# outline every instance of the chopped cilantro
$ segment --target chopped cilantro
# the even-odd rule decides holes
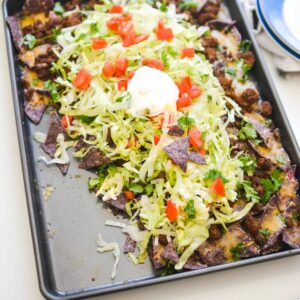
[[[255,202],[259,202],[260,200],[260,198],[258,194],[254,189],[250,181],[244,180],[245,181],[241,181],[238,185],[238,189],[240,190],[243,189],[245,193],[246,199],[249,201]]]
[[[159,11],[166,12],[168,11],[168,8],[166,2],[167,1],[163,1],[161,4],[159,9],[161,10]]]
[[[82,33],[76,38],[75,42],[77,42],[83,39],[88,35],[84,33]]]
[[[162,269],[158,270],[159,275],[163,277],[164,276],[170,275],[174,273],[175,273],[174,264],[169,261],[166,266]]]
[[[141,184],[133,183],[131,185],[130,183],[129,190],[134,192],[137,193],[142,193],[144,189],[142,185]]]
[[[241,140],[248,140],[256,139],[257,135],[256,131],[252,124],[248,123],[243,121],[242,125],[238,133],[238,138]]]
[[[264,229],[260,229],[259,232],[260,234],[266,237],[268,237],[270,234],[270,230],[267,228],[262,228]]]
[[[58,27],[56,27],[52,29],[52,33],[51,38],[52,40],[56,41],[57,37],[57,36],[61,34],[61,29]]]
[[[230,251],[233,255],[233,258],[236,260],[240,259],[241,252],[245,249],[245,247],[244,243],[240,243],[238,244],[234,247],[231,248]]]
[[[180,9],[185,10],[193,9],[197,9],[198,7],[198,3],[196,1],[190,0],[183,0],[179,5]]]
[[[58,15],[62,15],[65,11],[65,10],[61,4],[60,2],[56,2],[54,6],[53,11]]]
[[[183,128],[184,130],[188,130],[195,122],[195,120],[194,119],[189,117],[188,114],[186,114],[182,116],[178,119],[178,122],[179,126]]]
[[[31,34],[26,34],[23,39],[23,44],[29,48],[29,49],[33,49],[36,45],[37,44],[37,40],[35,36]]]
[[[81,115],[76,118],[77,119],[83,122],[83,123],[90,124],[95,120],[95,117],[85,116],[86,115]]]
[[[230,181],[224,177],[219,170],[214,169],[210,169],[206,174],[204,178],[205,181],[213,181],[217,179],[219,176],[220,178],[223,182],[223,183],[227,183]]]
[[[185,206],[184,210],[186,213],[189,219],[195,219],[196,215],[196,211],[195,207],[194,200],[188,200],[186,207]]]
[[[255,158],[251,157],[253,156],[246,155],[242,155],[237,158],[243,163],[242,169],[246,172],[248,176],[253,176],[255,170],[257,166]]]
[[[231,68],[225,67],[224,71],[226,71],[224,72],[230,75],[230,76],[235,77],[236,75],[236,70],[235,70]]]
[[[281,172],[277,171],[279,170],[274,170],[271,174],[270,178],[265,178],[261,179],[261,183],[263,186],[264,190],[264,194],[262,200],[263,203],[267,203],[271,196],[280,188],[283,183],[284,180],[283,180]]]
[[[147,184],[144,189],[146,195],[149,196],[153,193],[154,189],[153,185],[149,184]]]
[[[90,26],[91,33],[94,34],[98,33],[99,29],[98,31],[98,24],[96,23],[92,23]]]
[[[207,101],[210,102],[212,101],[212,96],[211,95],[207,95]]]
[[[47,80],[45,83],[45,89],[50,92],[52,100],[55,102],[59,100],[60,95],[58,91],[59,85],[56,83],[50,80]]]
[[[242,41],[239,46],[239,49],[241,53],[245,53],[249,51],[250,49],[252,44],[250,40],[245,39],[245,40]]]

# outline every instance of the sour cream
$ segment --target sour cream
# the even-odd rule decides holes
[[[177,86],[172,79],[168,74],[162,71],[152,68],[145,66],[143,66],[136,71],[133,77],[130,81],[127,89],[131,96],[131,103],[129,111],[136,115],[144,114],[147,109],[152,116],[159,114],[165,111],[176,111],[176,103],[178,99],[179,95],[179,91]]]

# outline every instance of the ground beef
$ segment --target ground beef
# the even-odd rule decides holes
[[[272,106],[269,101],[263,101],[261,104],[261,114],[266,117],[270,117],[268,116],[272,115]]]
[[[206,48],[204,52],[204,53],[206,57],[209,61],[211,63],[215,62],[217,59],[217,52],[215,48],[214,48],[208,47],[210,48]]]
[[[255,61],[255,57],[252,51],[248,51],[244,53],[240,53],[239,55],[239,58],[244,60],[244,63],[252,67],[254,65]]]
[[[251,105],[259,100],[259,95],[258,91],[254,89],[249,88],[245,90],[244,90],[241,95],[238,96],[236,100],[238,104],[242,106],[243,108],[251,106]]]
[[[69,27],[77,25],[81,23],[82,21],[82,15],[80,13],[76,12],[72,14],[65,18],[64,25],[65,27]]]
[[[217,48],[219,43],[218,44],[218,40],[215,38],[211,36],[206,36],[208,37],[204,37],[202,40],[202,43],[203,47],[206,47],[204,48],[208,47]]]

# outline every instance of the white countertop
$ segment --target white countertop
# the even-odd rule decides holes
[[[0,146],[0,199],[1,203],[0,216],[0,275],[1,299],[9,300],[13,299],[32,300],[44,299],[39,290],[28,216],[22,174],[10,83],[1,12],[0,39],[0,54],[1,60],[0,83],[0,135],[1,139]],[[202,276],[138,289],[105,296],[96,299],[116,300],[121,299],[125,300],[140,299],[146,300],[159,299],[183,299],[187,300],[198,299],[228,299],[232,300],[249,299],[270,299],[274,300],[291,299],[300,299],[300,289],[299,285],[300,271],[300,256],[295,256],[278,260]],[[279,77],[275,70],[270,56],[266,55],[267,62],[293,129],[300,144],[300,76],[295,76],[287,80]]]

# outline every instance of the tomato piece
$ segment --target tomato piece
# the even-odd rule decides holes
[[[130,31],[132,32],[128,32],[126,36],[123,37],[123,46],[125,47],[129,47],[133,45],[134,43],[134,41],[136,37],[136,35],[134,31]]]
[[[159,20],[157,27],[157,31],[161,30],[159,29],[164,29],[165,27],[164,22],[161,20]]]
[[[177,208],[175,204],[176,203],[173,203],[170,199],[168,202],[167,200],[166,212],[168,219],[172,222],[176,221],[178,216]]]
[[[115,76],[120,77],[124,75],[126,71],[128,66],[128,62],[127,58],[123,57],[119,57],[116,62],[115,72]]]
[[[131,21],[120,21],[119,24],[117,32],[122,38],[126,38],[127,36],[128,35],[134,33],[134,29],[133,24]]]
[[[76,76],[73,82],[73,86],[77,87],[79,89],[83,90],[87,90],[89,86],[92,79],[92,75],[86,70],[83,67]]]
[[[155,135],[153,138],[155,146],[156,145],[159,143],[161,136],[159,135]]]
[[[173,32],[171,28],[163,27],[165,28],[158,28],[158,29],[156,34],[158,39],[162,41],[171,41],[173,38],[174,37]]]
[[[124,15],[118,17],[118,20],[121,22],[127,22],[132,20],[132,15],[127,13],[126,14],[122,14]]]
[[[106,61],[102,69],[102,74],[106,77],[112,77],[115,73],[115,67],[110,61]]]
[[[128,79],[125,79],[118,82],[118,89],[119,91],[123,91],[127,90],[128,84]]]
[[[187,94],[185,95],[190,95],[191,91],[192,83],[191,85],[191,80],[189,76],[187,76],[183,78],[178,84],[179,92],[180,92],[180,96],[184,95]]]
[[[210,188],[210,191],[221,197],[224,197],[225,195],[225,190],[224,185],[220,177],[216,177],[218,178],[215,180]]]
[[[189,58],[193,58],[195,54],[195,49],[193,48],[183,48],[181,51],[180,58],[185,58],[185,57]]]
[[[74,119],[74,118],[75,117],[71,116],[65,114],[62,118],[61,120],[61,124],[64,128],[68,128],[71,124]]]
[[[107,28],[115,32],[117,32],[119,27],[119,23],[120,23],[119,19],[115,17],[114,17],[110,19],[106,22],[106,26],[109,27]]]
[[[92,41],[92,48],[96,50],[105,48],[107,47],[107,43],[104,39],[98,38],[93,38]]]
[[[205,148],[204,150],[203,148],[199,150],[199,153],[203,156],[207,155],[206,154]]]
[[[192,99],[199,97],[202,93],[202,90],[201,89],[198,85],[194,84],[191,86],[190,95]]]
[[[127,76],[128,76],[129,79],[132,79],[135,73],[136,72],[133,71],[129,72]]]
[[[126,199],[126,200],[130,200],[129,201],[134,199],[135,196],[133,191],[125,191],[123,192]]]
[[[191,97],[187,95],[184,95],[182,96],[177,100],[176,105],[177,109],[183,108],[192,105],[192,101]]]
[[[202,135],[200,131],[195,127],[191,129],[190,129],[188,133],[188,134],[190,138],[190,144],[197,149],[200,150],[204,143],[202,139]]]
[[[162,61],[157,59],[143,59],[142,62],[142,64],[147,66],[153,68],[163,71],[164,69],[164,65]]]
[[[109,13],[114,14],[120,14],[124,12],[122,11],[124,11],[122,6],[118,5],[112,5],[112,6],[109,11]]]
[[[148,39],[149,37],[149,35],[147,34],[142,34],[138,36],[135,36],[135,37],[132,42],[132,45],[138,44]]]

